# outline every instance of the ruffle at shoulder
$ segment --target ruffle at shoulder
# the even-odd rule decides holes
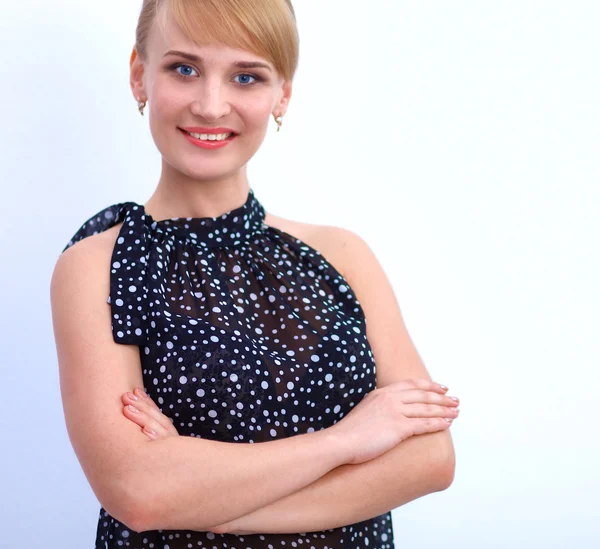
[[[79,228],[65,247],[63,252],[80,240],[102,232],[122,222],[122,226],[114,246],[111,258],[110,277],[110,294],[106,300],[111,306],[112,332],[114,341],[123,344],[143,345],[147,340],[148,290],[146,269],[149,251],[148,241],[149,237],[143,210],[136,202],[123,202],[106,207],[91,217]]]

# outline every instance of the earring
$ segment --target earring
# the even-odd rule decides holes
[[[282,124],[282,120],[283,116],[282,115],[278,116],[273,115],[278,126],[277,131],[278,132],[280,131]]]
[[[138,105],[139,111],[142,116],[144,115],[144,109],[146,105],[146,100],[141,101],[143,100],[138,99]]]

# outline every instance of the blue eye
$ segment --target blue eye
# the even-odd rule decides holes
[[[190,70],[195,72],[195,71],[191,66],[183,64],[180,64],[174,67],[175,71],[176,70],[180,68],[186,69],[190,69]],[[178,72],[179,75],[185,77],[192,76],[189,74],[183,74],[180,72]]]
[[[259,79],[255,76],[250,74],[239,74],[241,75],[237,75],[236,78],[238,77],[247,78],[247,77],[252,78],[256,81]],[[244,86],[245,86],[252,83],[253,82],[249,82],[245,81],[247,82],[239,82]]]

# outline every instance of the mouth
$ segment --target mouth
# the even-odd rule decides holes
[[[210,143],[219,142],[230,141],[239,134],[234,132],[224,133],[217,133],[219,134],[211,133],[197,133],[189,132],[180,128],[178,128],[181,132],[199,141]]]

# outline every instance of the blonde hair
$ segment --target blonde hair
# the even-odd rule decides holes
[[[147,60],[147,42],[150,31],[155,21],[164,29],[166,15],[170,13],[184,34],[198,46],[206,45],[212,42],[219,42],[234,48],[244,49],[270,61],[285,80],[292,80],[297,69],[299,53],[299,39],[294,8],[289,0],[143,0],[136,32],[136,48],[141,59]]]

